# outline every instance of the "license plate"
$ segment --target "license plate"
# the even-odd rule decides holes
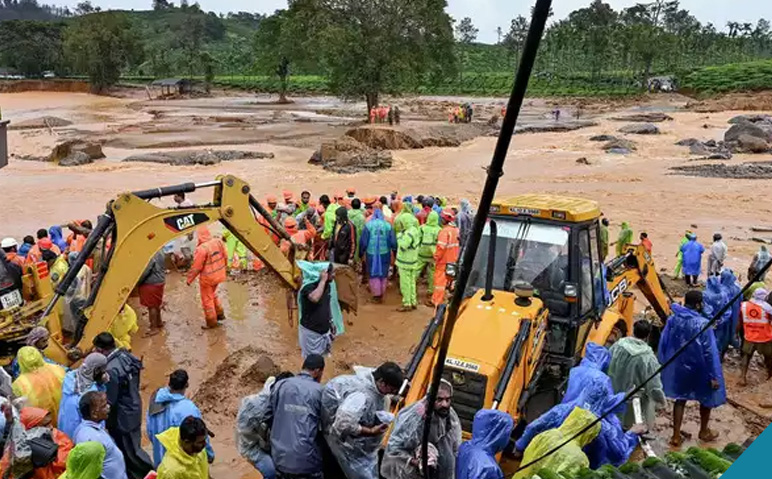
[[[7,309],[19,306],[23,304],[22,296],[18,290],[0,296],[0,305],[3,309]]]

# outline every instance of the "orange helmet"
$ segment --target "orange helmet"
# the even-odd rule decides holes
[[[452,210],[448,209],[443,209],[440,215],[443,220],[447,222],[452,222],[455,220],[455,216]]]
[[[339,191],[334,193],[334,197],[336,200],[339,199],[343,199],[344,197],[344,195],[340,192]]]
[[[282,193],[283,199],[284,197],[285,202],[289,202],[293,200],[294,196],[292,192],[288,190],[284,190]]]
[[[356,189],[354,187],[350,187],[346,189],[346,193],[350,195],[355,195],[356,193]]]
[[[365,198],[364,199],[364,204],[367,206],[372,206],[378,200],[374,197],[367,197]]]
[[[297,221],[293,218],[289,217],[285,219],[284,224],[285,229],[289,232],[292,233],[296,232],[298,227]]]
[[[277,203],[278,201],[277,197],[274,195],[267,195],[266,198],[266,202],[269,203]]]

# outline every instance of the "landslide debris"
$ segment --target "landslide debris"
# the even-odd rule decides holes
[[[361,126],[348,130],[345,135],[368,147],[379,150],[389,150],[418,149],[428,147],[456,147],[467,141],[491,133],[492,128],[488,125],[483,123],[471,123],[469,124],[453,124],[418,126],[413,128],[376,126]]]
[[[765,162],[753,162],[730,165],[724,163],[716,164],[686,165],[669,168],[677,175],[703,177],[742,179],[772,179],[772,160]]]
[[[597,122],[590,120],[567,120],[556,122],[532,125],[517,126],[514,132],[518,134],[527,133],[563,132],[575,131],[580,129],[597,126]]]
[[[611,120],[618,121],[630,122],[647,123],[658,123],[666,121],[672,121],[673,118],[663,113],[659,112],[651,112],[645,113],[632,114],[624,116],[615,117],[611,117]]]
[[[332,141],[322,143],[321,148],[314,153],[309,161],[310,164],[320,165],[326,170],[338,173],[348,174],[363,171],[375,171],[390,168],[394,162],[390,151],[372,148],[356,140],[350,136],[345,135]]]
[[[262,152],[230,150],[185,150],[183,151],[158,152],[133,155],[128,157],[123,160],[125,162],[146,162],[166,164],[177,166],[188,165],[214,165],[224,161],[228,161],[248,159],[273,159],[275,154]]]
[[[625,139],[615,138],[613,140],[609,141],[603,145],[602,149],[608,153],[615,154],[629,154],[637,150],[637,146],[633,141]]]
[[[8,130],[23,130],[34,129],[51,128],[62,127],[72,125],[71,121],[62,118],[51,116],[45,116],[11,123],[8,127]]]
[[[19,155],[15,157],[21,160],[30,161],[52,162],[60,166],[74,166],[92,163],[94,160],[105,158],[101,145],[98,143],[79,140],[66,140],[56,145],[48,156]]]
[[[660,133],[659,129],[656,125],[649,123],[642,123],[638,124],[632,124],[621,127],[618,131],[622,133],[632,134],[647,135],[655,135]]]

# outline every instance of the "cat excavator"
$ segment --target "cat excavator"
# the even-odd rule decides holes
[[[101,332],[108,330],[125,303],[152,258],[164,245],[177,238],[194,232],[197,227],[219,222],[233,234],[275,274],[289,291],[296,292],[299,287],[300,272],[295,261],[296,248],[290,248],[289,256],[285,256],[273,240],[272,235],[291,242],[289,234],[250,193],[251,188],[245,181],[230,175],[223,175],[212,181],[201,183],[188,183],[120,194],[107,204],[106,212],[100,216],[76,260],[52,293],[47,278],[35,274],[32,278],[42,284],[42,294],[35,307],[39,309],[41,300],[48,300],[42,315],[38,313],[33,325],[46,324],[51,332],[51,341],[45,354],[61,364],[70,364],[78,358],[78,354],[88,350],[94,337]],[[82,312],[87,320],[83,333],[70,348],[65,348],[56,305],[76,278],[89,257],[95,260],[96,279]],[[211,203],[186,207],[160,207],[150,203],[151,200],[181,193],[190,193],[205,188],[214,188]],[[336,280],[342,293],[341,300],[351,310],[356,311],[356,295],[342,296],[355,288],[340,284],[354,277],[350,274],[339,274],[336,267]],[[8,314],[21,315],[21,309]],[[25,311],[33,314],[35,309]]]
[[[635,296],[632,289],[637,287],[663,323],[670,314],[670,300],[660,280],[650,254],[642,245],[626,245],[623,254],[604,263],[601,256],[600,209],[595,201],[549,195],[529,194],[493,201],[455,325],[441,376],[454,386],[453,406],[460,419],[466,440],[470,437],[474,415],[479,409],[492,408],[510,413],[517,425],[501,460],[507,477],[514,472],[514,443],[528,423],[559,402],[565,390],[569,370],[582,359],[587,342],[607,345],[632,332]],[[401,392],[404,406],[424,398],[430,384],[445,320],[445,309],[442,305],[428,324],[406,369],[406,379]]]

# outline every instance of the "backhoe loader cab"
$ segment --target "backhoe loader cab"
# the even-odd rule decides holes
[[[442,376],[455,386],[453,404],[468,439],[474,414],[484,407],[510,412],[518,424],[504,458],[508,456],[525,425],[561,400],[570,368],[579,363],[587,341],[604,344],[632,331],[633,295],[627,289],[637,284],[664,319],[669,313],[669,307],[650,257],[641,246],[630,245],[623,256],[604,265],[600,248],[600,209],[594,201],[546,195],[522,195],[493,203],[473,265],[464,299],[459,311]],[[428,389],[444,320],[444,309],[442,305],[425,332],[406,371],[410,384],[403,404],[409,404],[423,397]]]

